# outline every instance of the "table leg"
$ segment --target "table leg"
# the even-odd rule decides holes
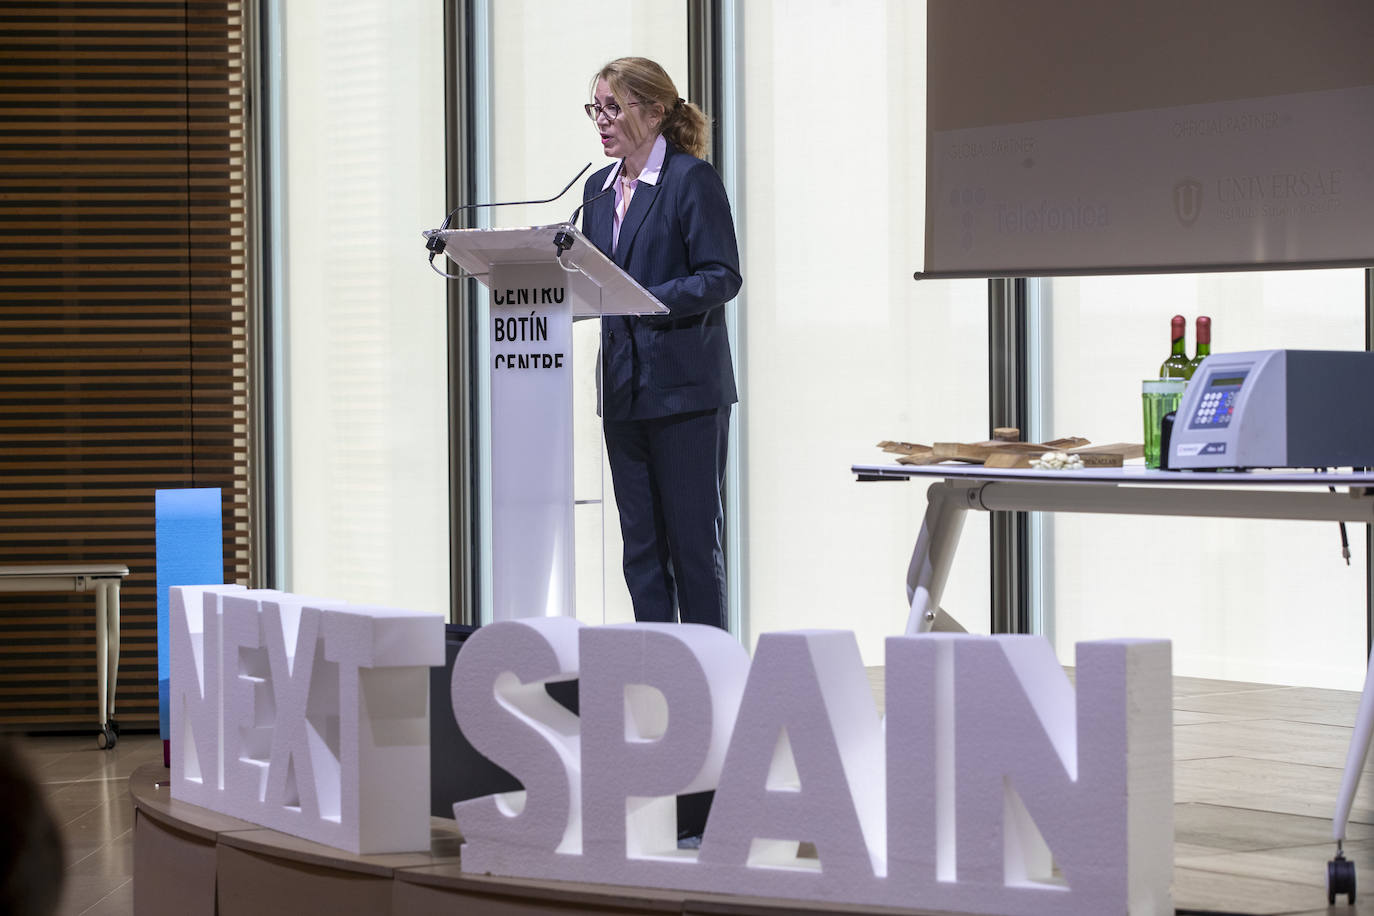
[[[105,583],[108,590],[107,611],[108,640],[107,645],[107,715],[109,720],[114,720],[116,691],[119,669],[121,621],[120,591],[121,581],[113,578]]]
[[[931,631],[940,612],[939,604],[965,518],[968,504],[968,486],[951,481],[932,484],[927,491],[927,509],[907,573],[907,593],[910,604],[910,611],[905,632],[909,635]]]
[[[97,582],[95,587],[96,609],[96,648],[97,688],[99,709],[97,721],[103,730],[107,721],[108,629],[108,605],[107,596],[102,583]]]
[[[1344,839],[1348,820],[1363,769],[1374,735],[1374,657],[1371,657],[1350,743],[1333,819],[1333,839],[1340,841]]]

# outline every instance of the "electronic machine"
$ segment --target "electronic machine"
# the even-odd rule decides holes
[[[1200,364],[1188,384],[1174,418],[1166,460],[1169,470],[1216,469],[1374,467],[1374,351],[1269,350],[1210,355]]]

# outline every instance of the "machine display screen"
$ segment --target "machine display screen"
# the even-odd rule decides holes
[[[1237,372],[1233,370],[1229,374],[1214,373],[1208,377],[1205,391],[1199,399],[1194,413],[1189,422],[1189,429],[1216,429],[1228,427],[1234,412],[1237,397],[1249,371]]]

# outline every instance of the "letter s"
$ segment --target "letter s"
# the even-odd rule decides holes
[[[581,852],[581,770],[578,749],[579,719],[549,696],[544,684],[578,677],[578,622],[573,618],[557,617],[501,621],[482,627],[466,642],[455,663],[450,689],[455,717],[471,745],[521,782],[525,790],[455,803],[454,815],[466,841],[463,851],[466,869],[481,872],[488,857],[498,862],[511,847],[577,854]]]

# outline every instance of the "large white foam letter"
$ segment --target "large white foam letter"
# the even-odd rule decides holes
[[[800,631],[764,634],[759,641],[701,851],[701,861],[724,866],[774,866],[779,889],[802,878],[795,871],[808,863],[797,858],[798,840],[814,842],[827,893],[842,893],[848,883],[863,887],[885,872],[884,754],[881,724],[853,634],[848,631]],[[772,869],[760,868],[757,875],[762,887]]]
[[[579,724],[577,717],[552,699],[544,685],[578,677],[578,633],[581,626],[574,618],[552,617],[500,621],[480,628],[466,643],[456,659],[451,685],[454,714],[462,732],[475,749],[506,770],[523,785],[525,790],[456,803],[453,812],[465,839],[463,857],[465,869],[503,873],[536,867],[556,852],[577,853],[581,851]]]
[[[678,858],[675,795],[716,788],[749,667],[748,654],[728,632],[704,625],[643,623],[582,629],[580,647],[582,675],[579,686],[582,719],[582,763],[584,856],[594,857],[608,883],[633,882],[633,873],[625,871],[627,855]]]
[[[897,636],[886,639],[885,698],[886,719],[888,883],[902,887],[913,904],[926,901],[934,885],[955,880],[955,823],[956,773],[954,749],[954,634],[930,633],[917,636]]]
[[[1171,820],[1169,650],[1167,642],[1126,640],[1079,645],[1077,699],[1048,642],[1036,636],[1001,636],[990,639],[962,639],[955,645],[958,787],[957,844],[959,885],[970,894],[981,890],[995,912],[1091,915],[1108,911],[1157,912],[1167,901],[1167,869],[1171,856]],[[1130,899],[1131,884],[1138,888],[1138,899]]]
[[[223,596],[221,607],[221,646],[223,722],[223,812],[255,823],[261,820],[261,803],[264,796],[275,711],[269,666],[261,638],[260,601],[263,596],[280,594],[269,590],[248,590]]]
[[[337,841],[323,840],[359,854],[426,849],[429,845],[429,667],[444,664],[443,623],[440,615],[369,606],[322,609],[323,660],[337,670],[340,834]],[[326,678],[320,676],[321,659],[316,658],[311,688],[311,704]],[[317,793],[324,807],[320,761],[316,754]],[[307,717],[318,717],[307,708]]]
[[[170,742],[173,798],[208,807],[216,807],[222,784],[221,692],[222,688],[220,636],[220,594],[243,590],[242,586],[179,586],[170,588]]]
[[[321,817],[316,770],[323,776],[338,765],[326,748],[311,754],[321,732],[308,721],[307,712],[315,663],[322,652],[319,636],[321,613],[317,607],[306,607],[302,597],[284,594],[275,600],[264,600],[261,605],[262,629],[272,680],[276,715],[271,739],[270,764],[265,794],[265,803],[270,825],[289,833],[299,833],[303,828],[299,822],[312,823]]]

